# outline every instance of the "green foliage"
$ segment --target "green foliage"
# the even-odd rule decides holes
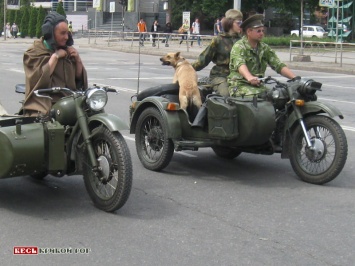
[[[298,37],[285,36],[279,37],[281,36],[276,37],[270,36],[265,36],[262,41],[271,46],[276,47],[289,47],[290,45],[290,41],[293,40],[300,40],[300,38]],[[328,42],[332,42],[335,41],[330,38],[321,38],[323,39],[315,38],[304,38],[305,41],[313,41]],[[298,46],[295,44],[293,44],[293,46]]]
[[[22,6],[21,8],[21,12],[22,16],[20,25],[19,29],[21,33],[21,37],[23,38],[27,36],[28,36],[29,28],[30,9],[30,6]]]
[[[60,3],[59,1],[56,9],[56,12],[62,15],[66,18],[66,14],[64,9],[62,1],[60,1]]]
[[[36,37],[39,38],[42,36],[42,25],[44,21],[46,15],[46,11],[45,10],[42,6],[43,5],[41,5],[38,10],[37,18],[36,31]]]
[[[29,26],[29,30],[28,35],[32,38],[36,36],[36,27],[37,21],[38,11],[37,11],[38,9],[34,7],[31,7],[30,10],[30,15]]]

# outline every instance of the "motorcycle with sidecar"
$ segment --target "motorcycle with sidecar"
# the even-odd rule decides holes
[[[264,83],[273,86],[266,94],[249,97],[230,97],[226,98],[213,94],[206,95],[204,88],[200,85],[200,90],[204,103],[195,116],[189,112],[179,108],[178,92],[179,88],[178,84],[168,84],[147,89],[132,97],[132,103],[130,107],[130,132],[135,134],[136,149],[140,160],[145,168],[155,171],[161,170],[167,166],[172,158],[174,151],[191,150],[195,151],[203,147],[211,147],[217,156],[228,159],[232,159],[244,152],[249,153],[271,155],[275,153],[280,153],[282,159],[289,159],[294,172],[304,181],[315,184],[323,184],[329,182],[339,175],[343,168],[347,159],[348,148],[345,134],[341,126],[333,119],[337,117],[344,119],[342,114],[335,106],[317,101],[316,91],[321,91],[322,84],[311,79],[297,77],[284,83],[271,77],[261,79]]]
[[[49,97],[56,93],[66,93],[53,106],[48,116],[27,117],[23,115],[21,111],[17,115],[0,115],[0,178],[6,178],[29,175],[37,179],[42,179],[48,175],[59,177],[66,175],[83,175],[85,186],[88,193],[97,208],[108,212],[112,212],[122,207],[126,202],[130,194],[132,183],[132,164],[129,149],[120,131],[129,128],[119,117],[104,112],[104,108],[108,99],[108,93],[117,91],[107,87],[94,86],[84,91],[73,91],[67,88],[54,87],[35,91],[36,97]],[[24,93],[25,89],[23,84],[17,84],[15,92]]]

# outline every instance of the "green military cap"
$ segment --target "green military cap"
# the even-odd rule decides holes
[[[246,29],[251,28],[255,28],[262,27],[264,26],[262,22],[264,18],[264,16],[260,14],[256,14],[256,15],[251,16],[242,23],[240,27],[245,31]]]

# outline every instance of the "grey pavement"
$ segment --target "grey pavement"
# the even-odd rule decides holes
[[[140,47],[137,41],[112,39],[110,42],[108,38],[74,38],[74,44],[77,48],[84,47],[88,47],[98,49],[112,50],[129,53],[138,53],[152,55],[161,56],[168,52],[175,52],[180,51],[183,56],[189,60],[193,60],[197,58],[199,54],[203,51],[204,47],[198,47],[196,43],[193,47],[189,47],[186,42],[180,45],[179,44],[179,40],[171,41],[168,48],[163,42],[157,42],[157,47],[152,47],[152,43],[148,41],[145,42],[145,47]],[[287,64],[291,69],[298,70],[306,70],[331,73],[340,73],[344,74],[355,75],[355,45],[350,50],[346,51],[341,59],[339,53],[337,53],[337,58],[335,58],[335,53],[329,52],[325,54],[310,54],[310,62],[295,61],[295,55],[297,58],[297,54],[290,55],[289,49],[285,48],[279,48],[275,47],[274,49],[281,60]],[[1,38],[0,43],[27,43],[30,45],[35,39],[27,38],[7,39]],[[202,44],[209,45],[206,41]]]

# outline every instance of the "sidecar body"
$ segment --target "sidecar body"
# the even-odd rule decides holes
[[[185,110],[179,108],[178,91],[178,84],[169,84],[148,89],[137,95],[137,101],[133,102],[130,108],[130,132],[135,134],[136,138],[136,144],[138,155],[143,152],[145,155],[140,156],[141,161],[147,159],[149,164],[149,160],[155,160],[150,158],[148,148],[156,152],[163,150],[165,143],[173,143],[173,147],[175,151],[188,150],[196,150],[201,147],[212,147],[216,151],[220,147],[236,151],[240,153],[244,151],[248,152],[263,153],[269,154],[273,153],[269,140],[275,128],[275,113],[273,105],[269,102],[256,98],[226,98],[216,95],[209,95],[206,97],[201,93],[204,103],[196,116]],[[148,168],[155,170],[160,170],[158,168],[146,166]]]
[[[38,122],[35,117],[13,116],[6,115],[0,117],[0,178],[15,177],[25,175],[34,175],[42,173],[54,173],[64,169],[66,164],[64,153],[64,127],[57,122]]]

